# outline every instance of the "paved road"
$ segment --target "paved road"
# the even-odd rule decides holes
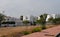
[[[60,26],[58,26],[44,30],[40,32],[33,33],[28,35],[22,36],[23,37],[55,37],[59,32],[60,34]]]

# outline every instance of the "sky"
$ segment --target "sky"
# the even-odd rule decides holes
[[[8,16],[19,17],[22,15],[25,16],[35,15],[33,16],[38,16],[45,13],[52,14],[60,14],[60,0],[0,0],[0,12],[2,13],[4,11],[3,15],[4,14]]]

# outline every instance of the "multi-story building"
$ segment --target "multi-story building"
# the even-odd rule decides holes
[[[6,15],[5,20],[2,24],[1,26],[16,26],[23,25],[22,20],[21,22],[20,18],[10,17],[11,16],[7,16]]]

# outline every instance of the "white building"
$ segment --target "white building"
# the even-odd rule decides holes
[[[21,22],[20,18],[16,18],[8,16],[6,16],[5,19],[4,23],[5,22],[16,22],[13,24],[3,24],[0,26],[16,26],[23,25],[22,20]]]
[[[46,20],[47,22],[49,18],[53,17],[53,19],[57,18],[55,16],[55,14],[48,14]]]
[[[30,16],[23,16],[23,21],[26,20],[30,20]]]
[[[13,21],[18,20],[16,18],[8,16],[6,16],[5,19],[5,21]]]
[[[60,14],[48,14],[46,20],[47,22],[49,18],[53,17],[53,19],[58,18],[60,18]]]
[[[40,16],[36,17],[39,18],[37,20],[41,19],[40,18]]]

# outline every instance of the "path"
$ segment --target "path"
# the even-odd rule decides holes
[[[22,36],[23,37],[55,37],[59,32],[60,34],[60,26],[58,26],[44,30],[40,32],[33,33],[28,35]]]

